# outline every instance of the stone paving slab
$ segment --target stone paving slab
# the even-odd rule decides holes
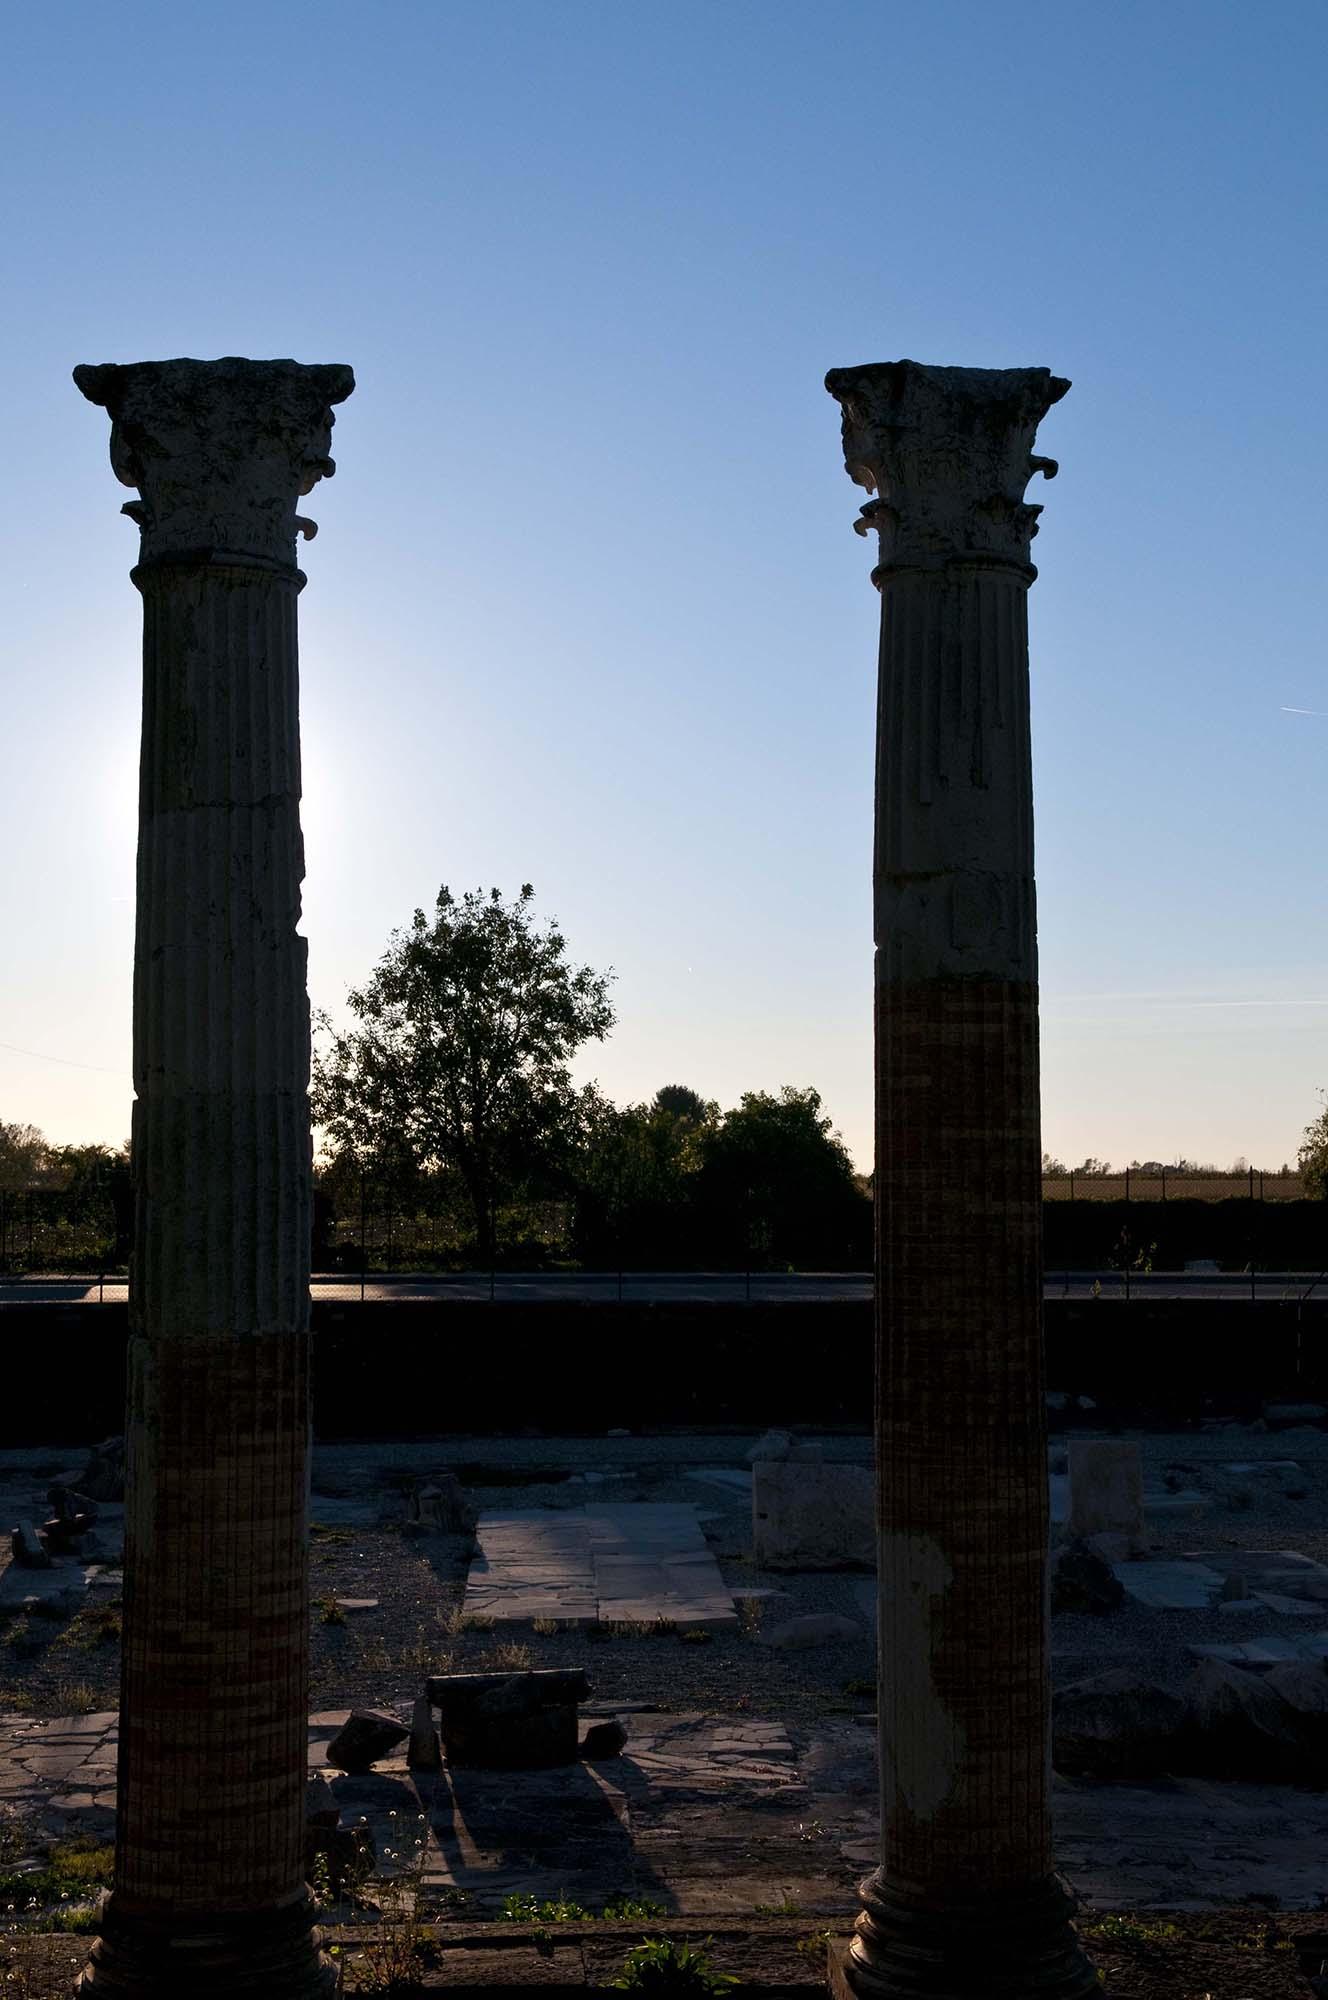
[[[467,1578],[463,1615],[505,1626],[547,1618],[579,1625],[615,1622],[647,1623],[666,1618],[679,1626],[735,1630],[739,1622],[732,1595],[724,1583],[694,1506],[674,1503],[625,1503],[574,1510],[515,1510],[482,1514],[476,1530],[477,1551]]]
[[[1328,1660],[1328,1630],[1316,1633],[1296,1636],[1270,1635],[1238,1643],[1196,1644],[1186,1647],[1187,1654],[1196,1659],[1215,1658],[1234,1664],[1263,1668],[1286,1660]]]
[[[309,1768],[324,1768],[345,1817],[370,1823],[384,1873],[406,1867],[416,1835],[426,1838],[425,1888],[466,1889],[483,1911],[496,1911],[507,1893],[566,1894],[595,1910],[616,1890],[652,1896],[676,1915],[721,1916],[793,1896],[804,1914],[834,1916],[853,1911],[856,1879],[878,1857],[875,1731],[850,1723],[823,1725],[797,1747],[782,1723],[766,1719],[624,1711],[630,1737],[621,1757],[541,1772],[408,1772],[403,1750],[359,1777],[326,1768],[326,1745],[349,1713],[339,1709],[309,1718]],[[1057,1862],[1086,1903],[1115,1908],[1208,1909],[1274,1894],[1286,1909],[1320,1908],[1328,1833],[1328,1794],[1179,1777],[1148,1784],[1097,1784],[1053,1774],[1052,1809]],[[113,1831],[115,1714],[0,1720],[0,1794],[49,1839],[64,1831],[69,1815],[108,1834]],[[1269,1657],[1288,1657],[1273,1640]]]
[[[1281,1610],[1294,1599],[1296,1614],[1320,1615],[1328,1597],[1328,1569],[1295,1551],[1226,1550],[1189,1552],[1168,1560],[1128,1560],[1113,1566],[1128,1594],[1142,1604],[1157,1608],[1212,1609],[1218,1605],[1220,1591],[1230,1576],[1242,1576],[1247,1584],[1246,1598],[1230,1600],[1220,1608],[1233,1611],[1257,1601],[1260,1607]]]

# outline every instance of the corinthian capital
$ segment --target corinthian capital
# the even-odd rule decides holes
[[[903,567],[936,568],[954,560],[975,559],[1029,566],[1029,548],[1042,507],[1024,503],[1025,488],[1035,471],[1054,477],[1057,462],[1031,453],[1039,421],[1071,385],[1044,368],[999,370],[934,367],[905,360],[829,371],[825,386],[841,405],[845,465],[852,479],[879,497],[862,508],[857,531],[880,533],[881,572]]]
[[[207,362],[193,359],[77,367],[73,379],[84,395],[111,414],[111,466],[123,484],[139,489],[140,499],[122,508],[141,528],[141,560],[146,564],[186,556],[239,557],[293,567],[297,531],[312,536],[316,525],[296,515],[296,501],[336,469],[328,451],[335,404],[347,399],[354,387],[353,371],[343,364],[305,365],[289,360],[258,361],[233,357]]]

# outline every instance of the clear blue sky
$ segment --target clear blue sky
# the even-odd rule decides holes
[[[0,1041],[65,1064],[0,1049],[0,1118],[36,1122],[57,1140],[127,1134],[140,604],[127,576],[137,546],[107,461],[107,422],[71,386],[74,363],[233,353],[352,363],[359,388],[338,415],[336,480],[318,489],[301,616],[311,992],[331,1010],[436,887],[532,882],[580,961],[616,968],[619,1027],[579,1068],[622,1101],[681,1080],[729,1104],[745,1089],[814,1082],[861,1164],[870,1165],[870,834],[877,606],[825,369],[883,359],[1051,367],[1075,383],[1041,432],[1063,473],[1047,490],[1031,610],[1047,1147],[1062,1156],[1288,1158],[1328,1079],[1328,943],[1323,826],[1328,697],[1322,612],[1328,406],[1325,197],[1328,8],[1315,4],[1060,4],[615,1],[104,7],[77,3],[7,12],[0,125],[7,464]]]

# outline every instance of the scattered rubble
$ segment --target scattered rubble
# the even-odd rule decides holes
[[[1185,1700],[1128,1669],[1115,1669],[1075,1682],[1055,1692],[1052,1705],[1053,1767],[1064,1774],[1106,1779],[1149,1779],[1177,1767],[1187,1711]]]
[[[326,1760],[330,1766],[359,1775],[367,1774],[375,1761],[393,1750],[411,1734],[410,1730],[401,1724],[394,1715],[382,1710],[357,1710],[352,1712],[346,1723],[327,1745]]]
[[[1106,1557],[1082,1538],[1072,1538],[1053,1555],[1051,1574],[1051,1609],[1053,1613],[1070,1612],[1101,1614],[1118,1609],[1124,1599],[1125,1589]]]

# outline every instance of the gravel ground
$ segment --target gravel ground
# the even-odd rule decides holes
[[[825,1717],[870,1713],[875,1644],[848,1573],[762,1573],[751,1560],[750,1503],[744,1495],[685,1477],[689,1465],[742,1467],[754,1435],[689,1433],[611,1438],[451,1438],[428,1444],[340,1444],[315,1448],[311,1567],[312,1623],[311,1710],[402,1700],[420,1691],[425,1673],[526,1665],[584,1666],[599,1704],[650,1703],[671,1709],[778,1717],[798,1733]],[[698,1506],[728,1586],[784,1591],[766,1621],[807,1612],[839,1612],[859,1621],[861,1640],[802,1652],[776,1652],[761,1642],[758,1626],[698,1643],[656,1633],[594,1642],[580,1633],[502,1635],[457,1629],[469,1544],[457,1538],[408,1539],[396,1527],[412,1477],[449,1466],[464,1470],[477,1509],[576,1508],[590,1501],[682,1501]],[[1293,1549],[1328,1565],[1328,1433],[1303,1428],[1276,1434],[1234,1426],[1175,1434],[1124,1433],[1141,1442],[1146,1489],[1162,1489],[1165,1480],[1210,1494],[1207,1513],[1151,1527],[1152,1555],[1177,1555],[1193,1549]],[[1156,1610],[1129,1603],[1105,1617],[1057,1615],[1052,1627],[1052,1678],[1056,1686],[1107,1666],[1135,1666],[1178,1691],[1192,1671],[1187,1644],[1322,1629],[1317,1621],[1276,1614]],[[68,1622],[20,1617],[0,1635],[0,1709],[106,1708],[116,1704],[119,1666],[114,1599],[101,1592],[98,1603]],[[78,1448],[0,1452],[0,1508],[18,1518],[56,1472],[82,1460]],[[871,1448],[865,1436],[819,1435],[826,1460],[867,1462]],[[1296,1459],[1300,1477],[1225,1474],[1223,1461]],[[332,1596],[376,1598],[377,1607],[325,1623],[324,1606]],[[1067,1439],[1053,1433],[1053,1460]],[[541,1481],[539,1471],[572,1475]]]

